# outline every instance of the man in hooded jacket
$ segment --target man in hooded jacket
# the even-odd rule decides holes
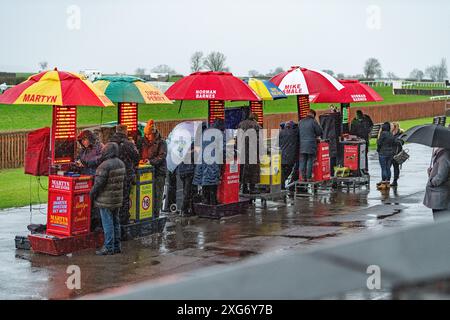
[[[104,146],[102,151],[101,164],[97,167],[94,185],[90,192],[90,197],[93,205],[99,208],[104,232],[104,244],[101,250],[97,251],[96,255],[110,255],[121,252],[119,211],[123,203],[123,187],[126,171],[124,163],[118,158],[119,152],[119,148],[116,143],[110,142]]]
[[[115,142],[119,147],[119,158],[125,165],[126,170],[126,174],[124,182],[123,199],[123,204],[120,210],[120,224],[128,224],[130,215],[129,211],[130,207],[130,201],[129,201],[132,184],[135,180],[136,168],[139,162],[139,153],[134,143],[128,139],[127,130],[127,125],[116,125],[116,133],[110,137],[110,142]]]

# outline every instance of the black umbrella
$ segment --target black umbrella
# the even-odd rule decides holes
[[[403,141],[411,143],[416,143],[424,145],[431,147],[436,147],[450,149],[450,129],[441,125],[419,125],[409,129],[403,134],[400,137]]]

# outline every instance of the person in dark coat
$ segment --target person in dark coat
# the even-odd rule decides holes
[[[122,225],[128,224],[130,215],[129,211],[130,207],[130,194],[132,185],[135,181],[136,175],[136,167],[139,162],[139,153],[134,143],[128,138],[126,125],[116,125],[116,133],[110,137],[110,142],[114,142],[118,144],[119,148],[119,158],[125,164],[126,170],[126,174],[124,182],[124,186],[123,195],[124,201],[119,213],[120,221]]]
[[[293,121],[286,122],[285,128],[280,131],[279,138],[279,144],[281,152],[281,163],[282,189],[286,188],[285,187],[285,182],[293,170],[296,162],[298,162],[299,148],[299,136],[298,129]]]
[[[89,130],[84,130],[78,135],[77,139],[81,147],[76,157],[76,162],[75,163],[79,170],[81,174],[90,175],[95,175],[96,169],[99,164],[99,160],[101,157],[103,145],[98,141],[93,133]]]
[[[306,181],[310,181],[312,177],[312,169],[314,161],[316,156],[317,150],[317,140],[322,134],[322,129],[319,124],[315,119],[316,115],[315,111],[311,109],[306,117],[299,122],[299,130],[300,152],[300,170],[302,175],[302,179]]]
[[[222,163],[218,163],[215,161],[207,161],[206,157],[210,156],[204,153],[203,154],[202,163],[195,166],[193,182],[194,185],[202,187],[202,202],[206,204],[213,205],[217,205],[217,189],[221,179],[221,172],[223,160],[222,158]],[[225,129],[224,121],[219,119],[215,121],[212,127],[204,130],[202,137],[208,133],[208,130],[217,129],[223,132]],[[209,141],[202,138],[202,150],[204,151],[207,146],[214,142]],[[222,145],[222,149],[225,150],[225,135],[223,135]],[[210,155],[214,159],[216,157],[215,148]]]
[[[366,172],[368,172],[368,154],[370,138],[370,134],[372,130],[373,126],[373,122],[369,115],[365,114],[360,110],[356,110],[356,116],[351,123],[350,134],[355,135],[362,139],[366,140],[366,150],[365,154]]]
[[[96,252],[99,255],[110,255],[121,252],[119,211],[123,203],[123,184],[125,179],[126,171],[125,164],[118,158],[119,152],[119,146],[115,143],[109,142],[104,147],[102,151],[101,163],[96,170],[95,181],[90,193],[90,197],[93,205],[99,208],[104,232],[104,244],[102,249]]]
[[[429,177],[427,182],[425,195],[423,203],[426,207],[431,208],[433,212],[434,221],[444,218],[450,218],[450,150],[441,148],[437,148],[433,154],[432,161],[432,167],[428,169],[428,173]]]
[[[257,121],[258,119],[256,114],[250,113],[248,119],[244,120],[239,123],[238,128],[242,130],[245,135],[249,130],[254,130],[256,134],[257,141],[256,142],[256,146],[253,145],[253,140],[251,143],[249,136],[245,136],[244,146],[245,160],[241,164],[240,181],[242,185],[242,193],[256,193],[255,185],[259,183],[260,179],[260,170],[259,147],[259,131],[261,128]],[[250,152],[256,152],[256,163],[252,163],[252,158]]]
[[[81,174],[95,176],[95,173],[102,155],[103,144],[99,142],[95,134],[89,130],[84,130],[78,135],[77,139],[81,147],[77,155],[75,164]],[[99,209],[94,206],[91,206],[91,231],[95,231],[96,229],[101,228],[101,221]]]
[[[400,138],[400,137],[404,132],[400,127],[398,122],[393,122],[392,125],[392,133],[395,139],[394,152],[393,154],[394,156],[401,152],[403,148],[403,142]],[[394,176],[393,181],[390,185],[394,187],[398,186],[398,181],[400,174],[400,169],[401,165],[395,161],[395,159],[392,160],[392,165],[394,172]]]
[[[390,188],[391,170],[391,166],[393,158],[395,143],[395,139],[391,132],[391,126],[389,122],[385,122],[382,126],[377,142],[377,150],[379,157],[379,162],[381,167],[382,177],[381,182],[377,183],[377,187],[384,188]]]
[[[194,174],[195,170],[194,155],[194,143],[192,143],[191,146],[184,159],[176,168],[176,174],[178,174],[182,182],[183,190],[183,200],[181,210],[181,215],[185,216],[189,216],[194,214],[193,207],[193,199],[195,195],[198,191],[197,186],[193,184]]]
[[[162,201],[165,182],[167,169],[167,164],[166,160],[167,154],[167,145],[165,140],[161,136],[158,130],[154,126],[154,120],[149,120],[144,130],[144,136],[138,145],[141,160],[146,163],[148,163],[153,166],[155,171],[154,180],[154,191],[155,193],[154,198],[155,202],[153,208],[153,214],[158,217],[162,206]]]

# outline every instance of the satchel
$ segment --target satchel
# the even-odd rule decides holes
[[[408,152],[409,150],[402,149],[398,154],[394,155],[393,160],[399,164],[400,165],[402,164],[409,159],[410,156],[409,156]]]

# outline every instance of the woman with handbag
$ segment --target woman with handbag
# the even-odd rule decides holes
[[[400,174],[401,163],[399,163],[396,159],[396,155],[399,155],[403,150],[403,142],[400,138],[399,140],[400,135],[404,133],[404,130],[400,128],[400,126],[398,122],[392,122],[392,128],[391,132],[395,139],[394,152],[394,157],[392,161],[392,164],[394,172],[394,176],[393,181],[390,185],[393,187],[397,187],[398,185],[397,181],[398,181]]]

